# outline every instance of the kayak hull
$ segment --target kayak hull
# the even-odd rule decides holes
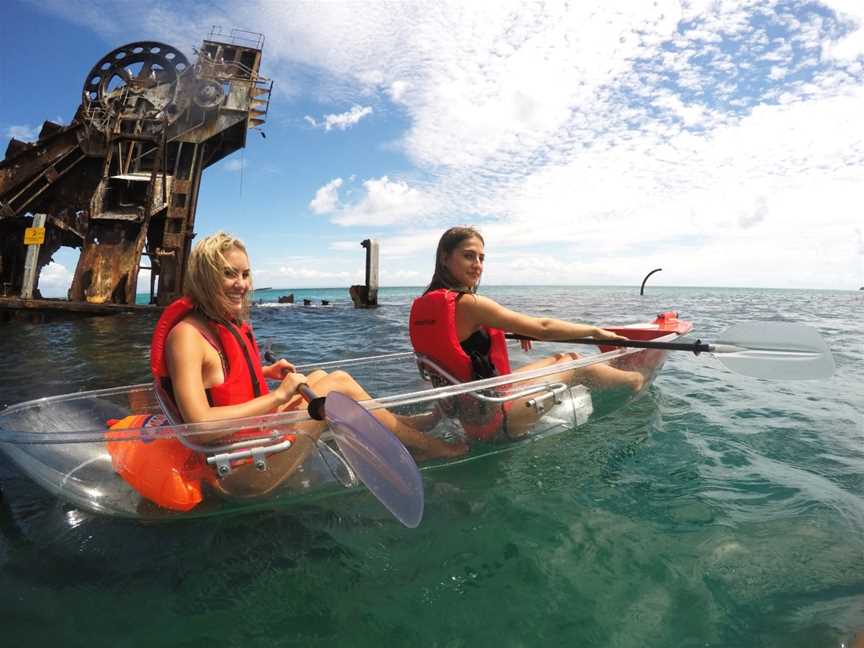
[[[0,448],[26,475],[58,497],[83,510],[102,515],[149,520],[161,520],[218,515],[287,506],[357,490],[361,484],[327,431],[314,443],[315,448],[282,484],[263,498],[232,498],[205,484],[202,502],[187,511],[170,510],[152,503],[122,478],[107,443],[108,421],[134,415],[159,415],[163,413],[152,384],[141,384],[32,400],[0,411]],[[592,420],[597,390],[578,383],[552,389],[551,376],[569,368],[577,369],[601,363],[644,373],[646,390],[665,362],[665,350],[601,349],[600,354],[589,355],[542,372],[530,372],[430,389],[414,367],[418,359],[411,352],[318,364],[327,370],[345,367],[364,383],[364,367],[377,375],[400,376],[398,387],[361,404],[369,410],[385,407],[399,416],[426,418],[442,403],[461,394],[519,393],[534,390],[534,396],[518,400],[521,407],[528,398],[544,413],[527,437],[505,443],[473,443],[469,455],[452,461],[436,460],[420,463],[421,471],[441,470],[451,464],[473,460],[555,434],[570,432]],[[157,439],[177,439],[197,449],[196,436],[219,429],[227,431],[243,430],[251,440],[265,446],[277,439],[306,434],[303,424],[310,422],[306,413],[295,411],[214,424],[156,426],[112,432],[111,443],[147,443]],[[659,321],[614,329],[629,338],[671,341],[690,330],[689,322]],[[425,432],[446,440],[466,438],[458,419],[439,416],[436,424]],[[618,393],[615,400],[623,405],[636,395]]]

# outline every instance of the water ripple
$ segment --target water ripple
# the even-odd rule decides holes
[[[643,298],[632,288],[483,288],[489,294],[517,310],[616,324],[674,309],[697,323],[696,336],[709,341],[733,323],[764,320],[800,322],[818,328],[833,352],[838,369],[832,380],[791,383],[765,381],[733,373],[712,357],[673,354],[647,397],[573,432],[428,475],[426,519],[417,531],[401,528],[366,494],[349,495],[300,509],[153,527],[85,515],[56,501],[0,458],[0,609],[5,610],[4,640],[68,644],[70,637],[97,635],[102,643],[196,645],[351,644],[488,645],[689,646],[837,646],[864,625],[864,336],[860,324],[862,300],[858,293],[774,290],[650,288]],[[119,317],[3,327],[4,372],[0,403],[146,380],[152,317]],[[260,306],[252,310],[257,336],[297,363],[408,350],[407,313],[416,289],[383,289],[380,309],[355,311],[343,291],[295,291],[297,298],[331,299],[332,306]],[[410,367],[395,377],[369,370],[359,378],[375,393],[417,378]],[[160,623],[140,623],[142,609]]]

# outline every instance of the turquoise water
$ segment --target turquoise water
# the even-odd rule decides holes
[[[833,350],[838,370],[832,379],[815,382],[768,382],[732,373],[713,358],[673,353],[647,397],[575,431],[428,476],[426,518],[417,530],[403,529],[365,492],[303,508],[155,526],[82,514],[41,490],[0,457],[0,631],[4,645],[350,646],[395,645],[438,646],[840,646],[864,626],[864,337],[861,325],[864,297],[860,292],[650,288],[643,298],[635,288],[487,288],[483,291],[509,306],[532,313],[610,324],[650,319],[661,310],[676,309],[696,324],[696,335],[707,341],[734,322],[766,320],[799,322],[817,328]],[[0,403],[145,380],[152,318],[126,315],[33,325],[0,325],[3,366]],[[313,298],[314,306],[262,304],[252,314],[258,335],[295,362],[405,350],[407,309],[417,289],[382,289],[377,310],[353,311],[346,290],[294,290],[295,299]],[[382,390],[388,377],[371,373],[360,381]],[[279,292],[260,292],[254,296],[273,303]]]

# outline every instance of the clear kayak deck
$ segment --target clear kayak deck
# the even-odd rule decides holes
[[[299,467],[268,495],[244,499],[208,491],[203,501],[189,511],[175,511],[158,506],[142,496],[119,475],[107,442],[109,421],[135,415],[161,415],[163,411],[152,384],[140,384],[38,399],[11,406],[0,413],[0,449],[27,475],[42,486],[81,509],[105,515],[154,520],[219,515],[241,510],[271,508],[294,502],[307,502],[356,488],[360,483],[325,430]],[[528,434],[516,440],[473,442],[469,454],[457,459],[418,462],[422,471],[430,471],[509,449],[538,438],[573,430],[598,414],[597,400],[611,401],[589,384],[561,384],[560,373],[602,363],[643,373],[646,390],[665,361],[666,351],[616,348],[538,370],[434,388],[422,380],[417,357],[410,352],[330,362],[299,368],[306,373],[316,367],[328,370],[345,369],[357,378],[376,398],[360,403],[369,410],[385,407],[429,434],[447,440],[464,439],[463,417],[447,415],[447,405],[457,399],[474,398],[487,404],[510,399],[522,407],[533,407],[542,415]],[[115,444],[147,443],[159,439],[175,439],[196,450],[206,451],[207,460],[216,474],[239,462],[253,463],[259,470],[265,470],[287,435],[304,436],[311,420],[304,410],[215,423],[137,427],[111,431],[110,441]],[[637,339],[672,341],[685,329],[674,330],[654,324],[617,329]],[[202,443],[201,437],[243,431],[243,441],[220,447]],[[620,406],[636,395],[617,393],[612,400]]]

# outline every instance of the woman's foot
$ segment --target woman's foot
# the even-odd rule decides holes
[[[428,447],[422,449],[416,448],[408,448],[416,461],[424,461],[434,459],[456,458],[464,455],[468,453],[470,449],[469,445],[463,441],[458,441],[450,443],[445,442],[439,439],[430,438]]]
[[[631,375],[628,378],[628,386],[635,394],[641,391],[645,384],[645,378],[641,372],[636,371],[626,372]]]
[[[441,419],[441,415],[436,407],[433,411],[425,413],[413,415],[405,415],[393,414],[400,423],[412,427],[421,432],[427,432],[433,429]]]

